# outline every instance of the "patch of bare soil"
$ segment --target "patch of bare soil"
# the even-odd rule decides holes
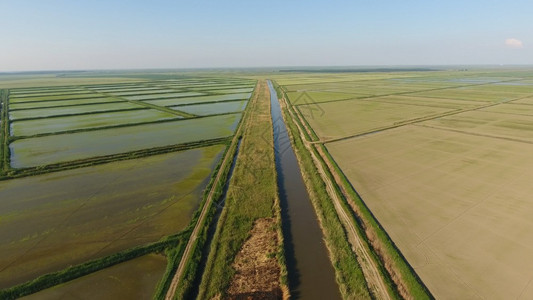
[[[250,237],[244,244],[234,261],[233,266],[236,272],[227,293],[228,299],[283,299],[283,294],[280,285],[280,268],[276,256],[278,241],[274,218],[263,218],[256,221],[250,233]]]

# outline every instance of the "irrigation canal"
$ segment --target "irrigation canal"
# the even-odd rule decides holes
[[[283,119],[279,102],[276,92],[269,79],[268,84],[270,91],[271,110],[273,125],[276,170],[278,177],[278,186],[281,205],[282,227],[284,238],[284,247],[287,263],[290,293],[292,299],[342,299],[335,278],[334,270],[331,264],[315,212],[305,186],[297,160]]]

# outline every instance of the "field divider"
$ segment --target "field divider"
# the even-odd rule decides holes
[[[310,143],[317,144],[323,144],[335,142],[364,136],[381,132],[387,130],[396,128],[408,125],[415,125],[415,124],[435,119],[454,115],[466,112],[473,111],[508,103],[526,98],[531,97],[531,94],[520,97],[498,102],[490,103],[469,108],[457,109],[446,112],[418,118],[397,122],[393,125],[385,126],[368,131],[347,136],[325,140],[314,141]]]
[[[130,100],[126,98],[108,93],[97,91],[92,91],[95,93],[106,96],[106,97],[113,98],[121,99],[130,103],[154,109],[168,113],[184,117],[185,118],[197,117],[196,115],[176,110],[175,110],[165,107],[152,104],[137,100]]]
[[[58,101],[74,101],[78,100],[95,99],[102,98],[99,96],[94,94],[98,94],[93,92],[92,94],[80,94],[87,97],[62,98],[56,99],[47,99],[24,101],[18,101],[18,99],[25,99],[23,98],[14,98],[13,104],[27,104],[43,102]],[[39,97],[34,97],[37,98]]]
[[[163,238],[159,241],[142,246],[139,246],[121,251],[107,256],[76,265],[68,267],[62,270],[46,274],[28,282],[20,284],[10,288],[0,290],[0,298],[6,300],[17,299],[40,291],[81,277],[115,265],[127,261],[152,253],[161,252],[171,247],[179,247],[188,236],[191,230],[190,226],[179,233],[169,236]],[[181,251],[181,248],[176,251]]]
[[[13,122],[22,121],[37,120],[53,118],[58,118],[74,116],[87,115],[97,114],[104,113],[119,112],[126,111],[145,110],[149,108],[141,107],[131,107],[133,108],[118,109],[114,109],[102,111],[93,111],[87,112],[73,113],[57,115],[41,116],[36,117],[20,118],[15,119],[11,120]]]
[[[176,293],[185,293],[184,289],[179,290],[179,287],[183,285],[186,273],[191,263],[192,255],[197,252],[200,242],[198,237],[201,231],[205,231],[208,226],[208,216],[213,207],[213,203],[220,193],[220,187],[225,185],[221,181],[226,179],[227,171],[232,163],[240,139],[241,139],[243,128],[250,110],[246,109],[244,112],[238,127],[234,134],[228,149],[207,195],[206,200],[201,210],[190,237],[188,241],[175,273],[170,284],[164,299],[170,300],[175,298]]]
[[[344,99],[340,99],[328,101],[319,102],[320,104],[324,103],[328,103],[345,101],[360,100],[364,100],[382,97],[391,96],[398,96],[407,95],[415,93],[429,92],[443,90],[454,89],[477,86],[490,85],[497,83],[514,82],[521,80],[511,79],[509,80],[503,80],[494,82],[486,83],[467,84],[463,85],[442,87],[425,89],[418,90],[412,91],[405,91],[389,93],[377,95],[372,95],[362,96]],[[299,105],[294,105],[296,106],[307,105],[305,104],[301,104]],[[438,98],[440,97],[426,97],[429,98]],[[441,99],[446,99],[448,98],[439,98]],[[321,91],[319,90],[313,90],[316,91]],[[524,80],[526,79],[521,79]]]
[[[0,176],[8,171],[9,167],[9,133],[9,129],[8,104],[8,96],[9,90],[3,89],[0,92],[0,130]]]
[[[204,147],[219,144],[228,144],[231,137],[224,137],[207,140],[197,141],[175,145],[151,148],[128,152],[95,157],[90,158],[58,163],[41,166],[17,169],[11,169],[7,175],[0,176],[0,181],[10,179],[30,176],[43,174],[97,165],[108,163],[116,161],[127,160],[161,154],[186,150]]]
[[[122,103],[127,102],[127,101],[120,99],[117,99],[113,100],[106,100],[105,102],[89,103],[68,104],[58,105],[39,107],[14,108],[11,108],[10,111],[17,111],[30,110],[38,109],[59,108],[65,107],[82,106],[88,105],[109,104]],[[35,103],[49,102],[50,103],[56,102],[56,100],[52,100],[50,101],[36,101]],[[93,98],[96,99],[110,99],[108,98],[103,97],[101,98]]]
[[[242,98],[240,99],[236,99],[222,100],[210,101],[202,102],[184,103],[166,106],[164,107],[173,107],[190,106],[194,105],[213,104],[229,102],[248,101],[252,98]]]
[[[312,144],[306,142],[303,138],[307,130],[303,129],[298,122],[294,122],[307,152],[309,153],[321,179],[324,182],[326,190],[345,231],[348,239],[360,265],[367,283],[375,298],[380,299],[389,299],[398,298],[391,286],[392,285],[383,278],[387,276],[382,267],[380,267],[378,261],[367,242],[361,229],[347,211],[340,194],[338,188],[327,173],[329,171],[322,160],[318,156],[317,151]],[[292,120],[298,120],[298,118],[290,108],[286,98],[282,96],[281,100],[285,109]]]
[[[164,107],[148,103],[142,101],[134,100],[127,100],[130,102],[139,105],[154,109],[168,113],[184,117],[185,118],[190,118],[199,117],[196,115],[177,110],[174,110],[167,107]]]

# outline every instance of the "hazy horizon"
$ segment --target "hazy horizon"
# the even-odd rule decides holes
[[[526,1],[450,1],[439,3],[424,1],[382,1],[378,2],[360,1],[271,1],[266,4],[247,1],[198,1],[193,3],[178,1],[93,1],[86,3],[54,0],[49,1],[22,0],[0,3],[0,8],[5,14],[0,20],[0,31],[5,40],[0,50],[0,72],[70,70],[192,69],[304,67],[404,66],[517,65],[521,66],[533,64],[531,42],[533,3]]]

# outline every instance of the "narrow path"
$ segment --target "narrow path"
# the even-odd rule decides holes
[[[165,297],[166,300],[173,300],[179,283],[182,279],[185,268],[190,258],[191,253],[196,245],[198,234],[204,225],[205,217],[214,200],[214,196],[216,189],[223,177],[223,171],[227,165],[232,163],[233,159],[232,151],[228,151],[225,156],[222,162],[218,172],[212,185],[204,205],[203,206],[200,214],[186,246],[175,274]],[[243,123],[242,121],[235,133],[229,148],[237,147],[239,140],[240,133],[242,130],[244,121]],[[243,115],[242,120],[246,121],[246,115]]]
[[[379,299],[392,299],[388,292],[387,287],[381,275],[379,268],[358,233],[351,219],[341,205],[341,200],[335,190],[334,185],[326,174],[326,173],[320,161],[314,152],[311,143],[305,141],[305,137],[302,129],[298,122],[294,122],[298,128],[300,137],[304,142],[305,147],[307,148],[322,179],[326,185],[326,189],[332,200],[338,216],[347,232],[348,238],[353,250],[357,255],[357,259],[362,269],[368,284],[375,297]],[[292,111],[288,109],[289,113],[293,119],[297,118]],[[287,107],[287,102],[285,98],[282,98],[285,107]]]
[[[81,89],[87,90],[92,92],[93,93],[97,94],[102,95],[108,98],[112,98],[116,99],[123,100],[130,103],[158,110],[164,112],[179,116],[186,118],[189,118],[196,117],[196,115],[177,110],[174,110],[167,107],[155,105],[153,104],[137,100],[130,100],[124,97],[100,91],[93,90],[85,87],[83,86],[77,86]]]

